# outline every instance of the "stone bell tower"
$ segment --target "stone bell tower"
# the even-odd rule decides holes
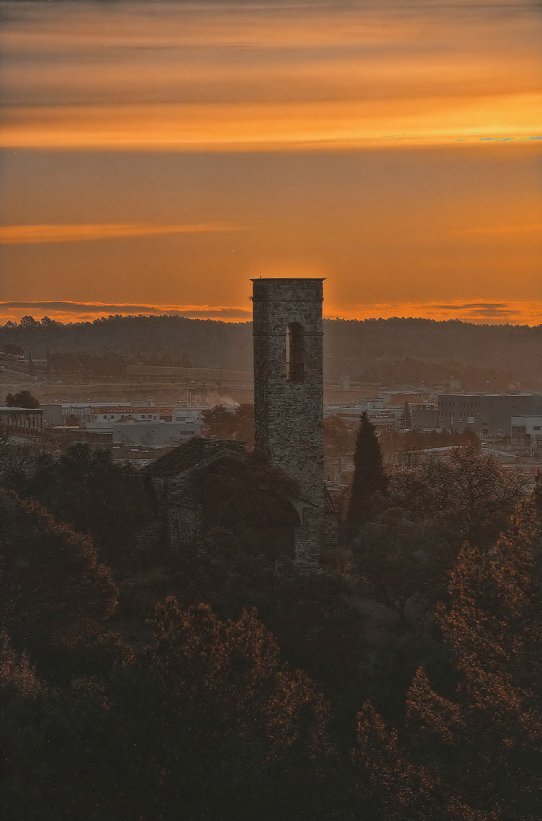
[[[272,464],[282,469],[298,483],[300,499],[297,504],[301,524],[296,531],[296,561],[303,565],[314,566],[318,564],[323,538],[325,507],[323,429],[323,326],[322,322],[323,278],[253,278],[255,449],[266,455]]]

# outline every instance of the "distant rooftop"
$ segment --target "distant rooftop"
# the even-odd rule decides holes
[[[11,406],[0,406],[0,413],[12,412],[23,413],[41,413],[43,412],[41,408],[27,408]]]

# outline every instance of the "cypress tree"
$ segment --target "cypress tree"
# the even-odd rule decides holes
[[[385,493],[388,483],[384,468],[381,448],[374,425],[370,421],[365,410],[361,416],[357,436],[354,457],[354,472],[347,515],[347,536],[350,540],[355,537],[363,523],[370,517],[374,505],[376,493]]]

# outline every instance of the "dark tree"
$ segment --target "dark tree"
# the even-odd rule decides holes
[[[203,411],[204,434],[211,438],[244,441],[249,448],[253,447],[254,439],[254,409],[251,403],[243,403],[234,409],[230,409],[221,404]]]
[[[33,396],[29,390],[24,389],[15,394],[8,393],[6,397],[6,405],[10,407],[18,407],[22,408],[35,409],[39,408],[40,402],[35,396]]]
[[[354,457],[354,474],[352,483],[346,524],[347,528],[347,535],[349,539],[355,538],[361,526],[371,516],[378,494],[385,494],[388,484],[388,479],[384,470],[381,447],[374,427],[370,421],[365,410],[361,416],[357,436]]]
[[[19,357],[24,355],[24,351],[23,347],[15,343],[7,343],[2,346],[2,350],[4,355],[9,356]]]
[[[510,519],[524,495],[523,483],[520,477],[503,468],[489,455],[470,447],[461,447],[452,450],[447,458],[428,458],[408,469],[403,469],[390,476],[385,503],[357,531],[353,554],[353,565],[363,583],[368,584],[375,598],[404,618],[407,607],[414,601],[428,610],[445,596],[448,576],[465,539],[490,547],[501,532],[509,526]]]
[[[9,631],[17,650],[28,651],[46,670],[54,667],[59,655],[89,641],[102,630],[102,624],[115,610],[117,592],[108,570],[99,560],[91,540],[58,521],[38,504],[20,501],[13,493],[0,492],[0,581],[2,592],[0,607],[0,623]]]
[[[452,673],[438,689],[421,666],[413,678],[406,700],[406,720],[401,732],[389,727],[369,704],[358,716],[359,741],[353,756],[373,785],[385,817],[392,819],[496,819],[532,819],[539,818],[542,764],[540,741],[542,734],[542,652],[541,585],[539,573],[540,528],[529,504],[489,549],[466,542],[449,577],[448,603],[438,609],[440,628],[451,657]]]
[[[34,821],[37,807],[46,807],[48,819],[164,819],[275,819],[293,817],[297,819],[332,818],[330,806],[321,808],[326,794],[325,775],[332,753],[329,735],[329,706],[306,674],[285,664],[276,642],[252,611],[245,611],[237,620],[221,621],[206,604],[184,609],[170,596],[157,609],[149,648],[106,671],[103,677],[81,676],[64,686],[46,689],[36,677],[31,662],[0,634],[0,717],[5,718],[2,745],[3,771],[3,817],[8,821]]]
[[[115,464],[109,451],[91,448],[86,444],[77,444],[69,448],[58,460],[45,453],[39,456],[33,475],[15,488],[21,495],[39,500],[47,509],[81,533],[86,533],[92,536],[103,558],[114,568],[133,557],[135,538],[139,530],[148,520],[149,511],[144,486],[131,465]]]
[[[329,416],[324,419],[324,438],[326,455],[340,457],[352,452],[354,444],[354,432],[350,426],[338,415]]]

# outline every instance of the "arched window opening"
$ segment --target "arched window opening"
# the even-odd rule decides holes
[[[292,323],[287,326],[286,346],[287,380],[295,382],[304,382],[304,377],[305,354],[304,347],[304,335],[302,326],[298,323]]]

